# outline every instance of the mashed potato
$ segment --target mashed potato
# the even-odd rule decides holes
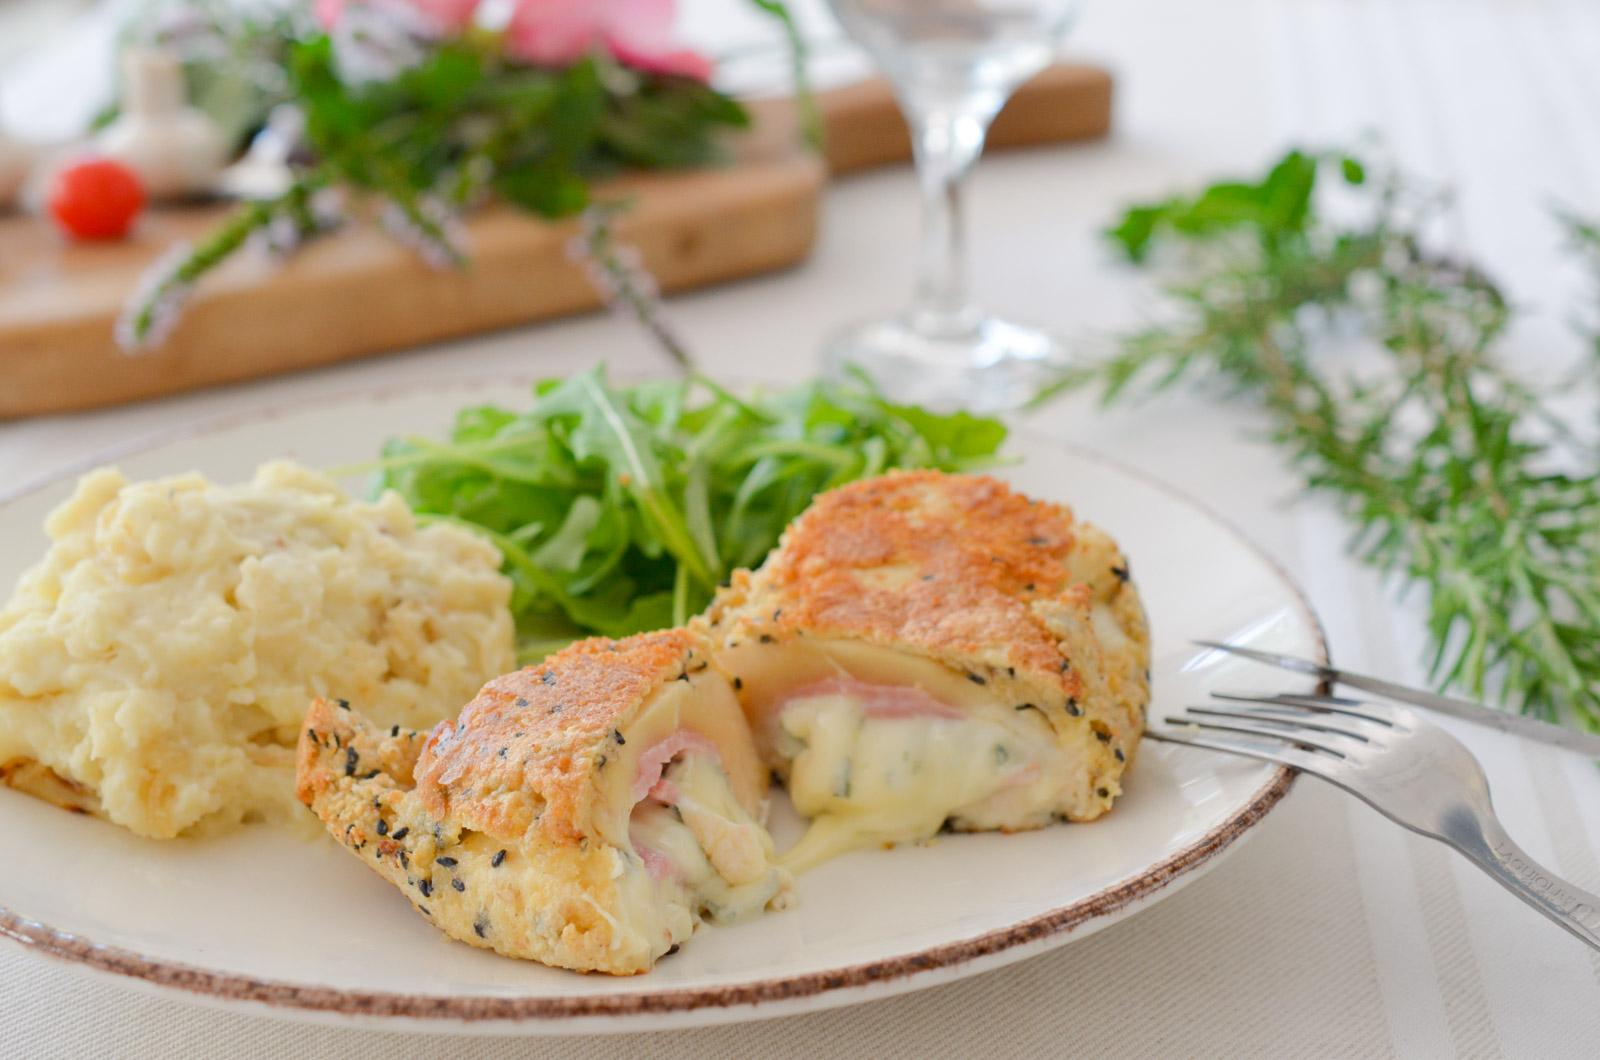
[[[439,524],[421,530],[399,496],[388,494],[374,504],[352,502],[328,479],[291,462],[263,464],[250,484],[218,487],[193,474],[133,485],[112,468],[92,472],[46,522],[52,546],[0,613],[0,780],[60,805],[94,813],[147,837],[168,837],[260,819],[278,821],[306,816],[294,800],[293,746],[309,700],[315,696],[347,699],[380,723],[421,729],[457,712],[487,679],[513,668],[511,590],[494,547],[464,529]]]

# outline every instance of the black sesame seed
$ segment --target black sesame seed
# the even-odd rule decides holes
[[[1126,762],[1126,757],[1124,751],[1119,748],[1114,751],[1114,756],[1118,762]]]
[[[398,859],[403,869],[409,867],[409,861],[407,852],[403,849],[398,852]]]
[[[554,685],[557,681],[556,675],[550,671],[546,671],[541,678],[544,684],[549,685]]]
[[[1102,787],[1102,788],[1097,789],[1097,795],[1101,798],[1108,798],[1110,794],[1108,789]]]
[[[341,698],[335,700],[336,705],[341,709],[348,711],[350,707],[349,701]]]
[[[1076,717],[1081,715],[1082,711],[1075,698],[1069,698],[1066,702],[1066,709],[1069,715]]]
[[[347,777],[353,776],[356,765],[358,761],[358,753],[353,746],[347,749],[346,760],[346,764],[344,772]]]
[[[374,769],[364,775],[362,779],[367,780],[373,779],[380,775],[382,769]]]
[[[602,768],[606,765],[608,760],[606,755],[601,755],[598,760],[597,764],[597,768]]]
[[[506,849],[499,849],[491,860],[491,866],[497,868],[501,866],[505,860],[507,853]]]
[[[421,894],[425,897],[431,896],[433,885],[431,879],[424,878],[418,882],[417,886]]]
[[[625,739],[619,731],[614,729],[612,734],[618,746],[627,744]]]
[[[1060,672],[1065,673],[1070,671],[1071,665],[1069,661],[1063,658],[1060,665]]]
[[[923,575],[921,580],[925,582],[935,580],[935,575],[931,574]]]
[[[986,680],[983,676],[973,673],[968,673],[966,676],[969,681],[979,685],[986,685]]]
[[[1029,710],[1035,710],[1049,725],[1049,716],[1042,708],[1032,703],[1025,703],[1018,706],[1014,709],[1018,711]]]
[[[400,727],[397,723],[391,727],[391,738],[398,737],[400,731]]]
[[[458,877],[453,877],[451,881],[452,887],[459,892],[464,892],[465,888],[465,884],[463,880]]]
[[[1119,582],[1125,583],[1129,580],[1130,572],[1128,566],[1112,566],[1111,573],[1118,578]]]
[[[524,708],[528,706],[528,700],[522,697],[518,697],[515,701],[515,705],[520,708]]]
[[[735,676],[732,681],[733,688],[736,690],[742,690],[742,682],[741,677]]]
[[[552,714],[561,712],[564,709],[562,705],[554,705],[550,707],[548,713]]]
[[[1008,676],[1014,679],[1016,675],[1016,671],[1014,667],[1008,667]]]
[[[501,747],[497,753],[500,758],[505,758],[507,753],[507,747]]]
[[[396,841],[404,839],[409,833],[409,826],[403,826],[393,832],[392,837]]]
[[[447,856],[442,856],[435,859],[436,863],[447,868],[455,867],[458,864],[457,859]]]
[[[390,829],[387,821],[381,818],[377,822],[375,828],[379,835],[386,835]]]
[[[474,930],[476,935],[481,938],[486,937],[486,931],[488,926],[486,918],[480,915],[474,922]]]
[[[688,682],[689,678],[687,670],[681,672],[675,679],[676,680]]]
[[[1029,592],[1035,591],[1035,583],[1029,583],[1024,587],[1024,591]]]
[[[773,617],[774,622],[778,621],[782,613],[782,607],[774,610]]]
[[[426,906],[419,903],[417,907],[421,913],[422,912],[425,915],[431,916],[431,912]]]
[[[318,735],[315,729],[307,728],[307,736],[310,741],[315,744],[318,743]]]
[[[1109,743],[1111,737],[1108,732],[1096,731],[1095,735],[1097,739],[1104,743]]]
[[[763,633],[758,638],[760,642],[765,644],[773,642],[773,638],[771,635]]]
[[[1049,543],[1049,538],[1038,536],[1028,538],[1028,544],[1035,546],[1042,546]]]
[[[673,944],[663,956],[664,957],[671,956],[679,952],[680,948],[679,944]]]

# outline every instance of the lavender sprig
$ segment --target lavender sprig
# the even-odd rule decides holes
[[[162,342],[175,324],[198,279],[242,246],[256,232],[264,229],[271,223],[274,213],[268,204],[249,203],[238,208],[224,224],[195,249],[184,243],[175,244],[145,271],[114,326],[116,342],[128,354],[139,354]]]
[[[285,243],[292,246],[313,235],[336,227],[342,215],[336,195],[327,194],[325,175],[313,170],[278,198],[242,204],[197,248],[183,242],[177,243],[145,270],[114,326],[114,338],[125,353],[140,354],[162,343],[175,325],[199,280],[252,239],[264,239],[271,250]]]
[[[386,231],[398,241],[412,248],[431,267],[441,270],[465,266],[469,258],[465,232],[459,217],[439,199],[398,194],[387,199],[380,214],[380,222]]]
[[[568,245],[568,257],[582,266],[588,278],[610,310],[631,315],[652,337],[686,375],[695,371],[692,355],[666,321],[657,282],[644,266],[638,248],[616,242],[611,223],[623,207],[612,203],[597,203],[587,208],[580,217],[580,232]]]

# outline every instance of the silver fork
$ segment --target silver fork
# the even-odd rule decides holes
[[[1569,884],[1535,862],[1510,839],[1493,811],[1487,780],[1476,758],[1452,736],[1407,709],[1321,695],[1235,696],[1216,694],[1226,705],[1187,708],[1187,715],[1167,718],[1167,724],[1184,728],[1147,731],[1149,738],[1252,757],[1293,767],[1344,788],[1402,826],[1452,846],[1522,900],[1594,948],[1600,949],[1600,897]]]

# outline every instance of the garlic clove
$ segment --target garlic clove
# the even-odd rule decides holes
[[[213,193],[226,158],[226,146],[219,128],[206,114],[186,103],[182,68],[172,55],[153,49],[129,46],[122,54],[122,106],[120,115],[94,138],[99,153],[124,163],[138,173],[152,199],[179,198]]]

